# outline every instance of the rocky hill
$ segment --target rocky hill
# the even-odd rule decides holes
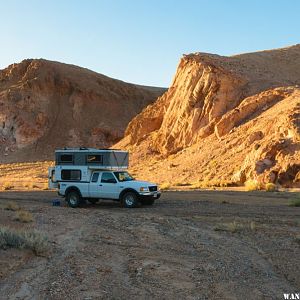
[[[130,122],[126,130],[126,137],[115,146],[128,148],[132,152],[131,159],[134,172],[145,174],[145,165],[147,170],[147,177],[153,180],[183,183],[200,182],[223,184],[240,184],[249,179],[256,179],[261,182],[278,182],[282,184],[296,184],[300,177],[300,87],[300,44],[291,47],[227,57],[204,53],[184,55],[180,62],[172,84],[168,91],[155,102],[147,107]]]
[[[11,65],[0,71],[0,162],[11,161],[23,161],[52,158],[54,148],[67,146],[74,147],[79,146],[108,147],[123,137],[125,128],[133,117],[165,91],[164,89],[131,84],[116,80],[80,67],[41,59],[29,59],[17,64]]]

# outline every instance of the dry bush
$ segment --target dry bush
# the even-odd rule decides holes
[[[175,186],[191,186],[191,184],[186,182],[178,182],[173,185]]]
[[[228,231],[232,232],[233,233],[237,232],[238,231],[240,227],[238,223],[235,221],[232,222],[227,225]]]
[[[19,205],[15,202],[13,201],[9,201],[9,202],[5,204],[4,209],[7,210],[16,211],[20,209]]]
[[[14,185],[8,182],[5,182],[2,187],[4,191],[5,190],[10,190],[14,188]]]
[[[27,183],[26,182],[23,186],[26,188],[27,188],[31,190],[35,188],[37,188],[39,187],[35,184],[31,182]]]
[[[42,187],[42,190],[48,190],[49,189],[48,184],[49,183],[44,183]]]
[[[167,190],[171,188],[171,185],[168,183],[162,183],[160,186],[160,190]]]
[[[41,233],[36,230],[25,230],[19,231],[6,227],[0,227],[0,249],[13,248],[25,249],[29,249],[33,251],[36,255],[40,255],[48,250],[48,241],[47,236]]]
[[[14,220],[19,221],[24,223],[28,223],[33,221],[33,216],[30,212],[23,210],[19,210],[16,214],[16,215],[14,219]]]
[[[267,183],[265,186],[265,190],[269,192],[277,191],[277,186],[273,183]]]
[[[245,183],[245,187],[246,191],[253,191],[260,190],[261,186],[260,188],[260,183],[256,180],[247,180]]]
[[[256,223],[253,221],[251,221],[250,224],[250,230],[252,231],[256,231],[257,229]]]
[[[225,223],[216,225],[214,228],[215,231],[224,231],[234,233],[238,231],[238,225],[236,221],[233,222],[225,224],[227,223]]]
[[[257,227],[254,221],[251,221],[250,224],[245,224],[239,223],[236,221],[232,221],[234,222],[218,224],[214,227],[215,232],[216,231],[222,231],[234,233],[243,231],[247,230],[256,231],[257,229]]]
[[[203,182],[195,182],[197,183],[193,183],[190,187],[192,189],[200,189],[204,188]]]

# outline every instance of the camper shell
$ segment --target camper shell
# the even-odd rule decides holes
[[[125,151],[114,149],[105,149],[83,148],[64,148],[55,150],[55,167],[49,169],[49,177],[51,180],[49,183],[49,188],[58,188],[58,182],[68,181],[89,182],[94,170],[124,170],[128,169],[129,155],[127,151]]]
[[[91,168],[114,169],[128,169],[129,155],[128,153],[129,152],[115,149],[105,149],[83,148],[63,148],[55,151],[55,165],[57,166],[61,165],[66,166],[73,166],[71,165],[80,166],[87,166]]]

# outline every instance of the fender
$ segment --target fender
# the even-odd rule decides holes
[[[135,193],[139,198],[139,195],[137,191],[135,189],[131,188],[126,188],[120,193],[119,198],[119,200],[121,200],[124,194],[128,192],[132,192]]]
[[[81,192],[79,188],[75,186],[71,186],[67,188],[65,192],[65,197],[69,192],[74,191],[75,191],[79,193],[80,197],[82,197],[82,196]]]

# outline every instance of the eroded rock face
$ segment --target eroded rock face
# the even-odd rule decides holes
[[[299,159],[300,115],[299,111],[300,99],[299,95],[300,73],[300,44],[287,48],[227,57],[203,53],[197,53],[184,56],[180,62],[172,84],[169,90],[154,103],[150,105],[132,120],[126,130],[126,139],[118,144],[138,152],[157,153],[158,160],[164,158],[181,162],[176,169],[177,174],[181,171],[185,178],[193,178],[198,181],[203,177],[202,170],[206,170],[205,180],[223,179],[230,180],[236,175],[237,181],[241,183],[250,178],[274,182],[285,176],[281,175],[286,172],[291,173],[288,161],[295,165]],[[146,154],[134,156],[137,166],[149,159]],[[174,176],[170,170],[170,177]],[[186,165],[181,168],[181,163]],[[195,165],[199,171],[195,171]]]
[[[18,64],[13,64],[0,72],[0,153],[5,153],[10,157],[17,156],[21,159],[35,159],[47,157],[52,157],[54,148],[67,146],[74,147],[80,146],[101,147],[108,147],[123,137],[125,128],[130,120],[145,107],[156,99],[165,90],[139,86],[112,79],[103,75],[79,67],[38,59],[40,60],[26,60]],[[16,155],[10,153],[17,151]]]

